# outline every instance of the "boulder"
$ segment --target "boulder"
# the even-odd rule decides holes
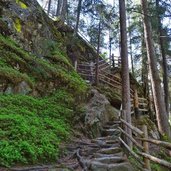
[[[92,137],[96,137],[101,136],[101,131],[104,124],[113,118],[114,118],[118,117],[118,113],[117,113],[115,108],[111,106],[110,102],[108,100],[104,95],[100,94],[97,90],[93,89],[91,91],[91,95],[92,97],[88,103],[86,107],[85,118],[85,124],[87,128],[88,131],[89,129],[89,135]]]

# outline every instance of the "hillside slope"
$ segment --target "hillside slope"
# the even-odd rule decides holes
[[[59,146],[60,142],[65,140],[70,136],[70,132],[72,128],[72,121],[80,100],[87,92],[87,85],[75,71],[67,54],[66,45],[64,39],[59,31],[58,32],[53,23],[46,15],[36,1],[28,0],[18,1],[4,0],[0,2],[0,13],[0,89],[0,144],[0,166],[9,166],[20,163],[25,164],[30,164],[40,162],[44,162],[55,161],[59,154]]]

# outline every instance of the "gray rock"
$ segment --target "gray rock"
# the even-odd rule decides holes
[[[101,131],[104,124],[105,123],[109,121],[116,113],[114,108],[110,105],[110,103],[104,95],[100,94],[97,90],[93,89],[94,90],[91,90],[92,97],[88,104],[87,103],[86,109],[85,120],[85,124],[88,130],[90,131],[91,137],[96,137],[101,136]]]
[[[91,165],[90,170],[93,171],[134,171],[134,170],[130,164],[126,162],[122,163],[114,164],[103,164],[99,162],[92,162]]]

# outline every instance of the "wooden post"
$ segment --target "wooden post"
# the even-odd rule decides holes
[[[145,157],[144,158],[144,168],[149,170],[150,171],[151,171],[150,162],[150,160]],[[149,143],[145,141],[143,141],[144,152],[148,154],[149,154]],[[148,133],[147,126],[145,125],[143,125],[143,129],[142,127],[144,134],[144,138],[148,139]]]
[[[115,67],[115,63],[114,58],[114,54],[112,54],[112,65],[114,69]]]
[[[77,72],[77,70],[78,64],[77,59],[74,61],[74,67]]]
[[[139,106],[138,93],[136,88],[134,88],[134,106],[135,118],[138,119],[139,119],[140,115],[139,117]]]

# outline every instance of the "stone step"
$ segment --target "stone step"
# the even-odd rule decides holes
[[[106,125],[111,125],[120,124],[122,122],[119,120],[115,120],[117,121],[112,121],[106,122]]]
[[[122,157],[124,155],[122,151],[114,154],[102,154],[98,152],[93,155],[94,158],[109,157],[114,157],[112,156],[118,157]]]
[[[118,140],[106,140],[105,143],[108,144],[120,144],[120,141]]]
[[[108,126],[107,124],[103,126],[103,129],[115,129],[119,127],[119,124],[109,125]]]
[[[118,129],[104,129],[100,132],[102,132],[102,136],[113,136],[111,135],[119,136],[120,132],[120,130]]]
[[[91,140],[92,143],[95,143],[100,140],[101,141],[113,140],[114,141],[119,141],[117,137],[115,136],[107,136],[105,137],[101,137],[94,139]]]
[[[126,158],[118,156],[112,156],[114,157],[108,156],[104,156],[106,157],[95,158],[94,161],[95,161],[108,164],[115,163],[119,163],[127,161],[126,160]]]
[[[105,148],[116,147],[120,147],[120,144],[118,143],[114,143],[116,144],[105,144],[100,146],[101,148]]]
[[[118,153],[122,151],[122,149],[118,147],[113,147],[109,148],[105,148],[98,150],[99,153],[104,154],[112,154],[115,155],[113,154]]]
[[[120,163],[114,164],[105,164],[100,162],[94,161],[90,161],[90,163],[88,163],[89,170],[92,171],[134,171],[134,170],[131,165],[127,162]]]

